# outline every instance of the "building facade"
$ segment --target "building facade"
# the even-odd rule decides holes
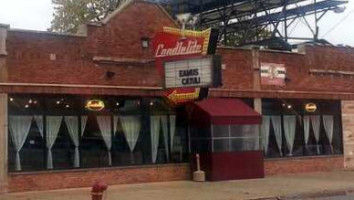
[[[0,183],[2,192],[12,192],[89,186],[98,178],[110,184],[181,180],[190,180],[190,146],[188,113],[184,105],[174,106],[167,102],[162,85],[163,81],[155,67],[153,51],[151,44],[155,34],[164,27],[177,27],[176,22],[157,4],[140,1],[131,1],[118,9],[102,22],[81,27],[79,33],[74,35],[32,31],[16,30],[4,25],[0,26]],[[219,47],[216,53],[222,57],[222,71],[223,87],[209,89],[209,98],[241,99],[263,116],[263,122],[260,128],[259,141],[250,145],[246,143],[232,145],[232,138],[220,138],[213,151],[233,151],[236,145],[242,145],[246,150],[264,149],[264,170],[266,175],[333,170],[354,167],[354,146],[352,140],[354,121],[354,70],[354,50],[350,48],[306,45],[299,48],[297,53],[266,50]],[[261,72],[265,63],[281,64],[284,84],[266,84],[262,81]],[[215,131],[223,135],[227,130],[216,127]]]

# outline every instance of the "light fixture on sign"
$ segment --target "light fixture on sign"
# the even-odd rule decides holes
[[[305,104],[305,110],[308,112],[315,112],[317,109],[317,105],[314,103],[309,103]]]
[[[85,108],[91,111],[100,111],[104,109],[105,107],[105,105],[103,101],[101,100],[97,100],[98,99],[94,100],[88,100],[86,104]]]
[[[142,37],[144,38],[141,38],[141,45],[143,49],[145,49],[149,48],[150,39],[146,37]]]

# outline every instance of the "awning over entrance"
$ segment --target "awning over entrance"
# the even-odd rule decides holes
[[[220,125],[237,124],[241,125],[244,124],[261,124],[262,119],[260,114],[255,111],[239,99],[230,99],[213,98],[195,102],[191,106],[191,120],[200,123],[208,123],[216,125]]]

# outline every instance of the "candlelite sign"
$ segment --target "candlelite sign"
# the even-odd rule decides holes
[[[166,97],[175,103],[181,103],[197,99],[199,98],[200,91],[200,87],[205,87],[213,85],[215,77],[214,72],[220,76],[218,84],[221,82],[221,62],[220,65],[220,72],[215,72],[215,63],[213,57],[207,57],[206,55],[216,54],[215,53],[218,35],[218,31],[213,29],[208,29],[204,31],[198,31],[182,30],[168,27],[164,27],[162,32],[156,33],[153,43],[154,52],[156,60],[156,66],[160,74],[164,79],[164,85],[166,89]]]
[[[202,45],[197,43],[199,42],[196,40],[192,41],[188,41],[185,45],[185,42],[181,41],[176,42],[175,47],[169,48],[165,48],[165,45],[163,44],[158,44],[156,52],[155,57],[160,57],[175,56],[182,55],[197,54],[202,53]]]

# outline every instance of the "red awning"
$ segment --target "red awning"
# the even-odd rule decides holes
[[[212,124],[219,125],[238,124],[242,125],[243,124],[261,124],[262,119],[260,114],[255,111],[239,99],[228,99],[212,98],[193,103],[191,112],[192,122],[196,120],[204,123],[209,122]]]

